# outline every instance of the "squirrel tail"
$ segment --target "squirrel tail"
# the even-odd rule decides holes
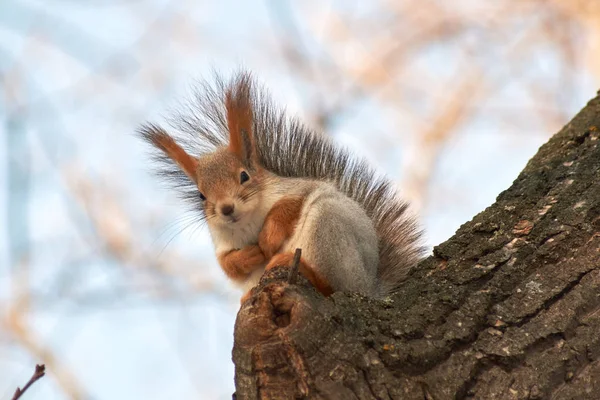
[[[353,156],[346,150],[336,145],[326,136],[313,132],[295,118],[289,117],[271,101],[269,93],[253,79],[250,73],[241,71],[228,82],[216,74],[212,84],[204,80],[195,90],[193,102],[185,106],[168,121],[174,130],[170,135],[193,155],[199,155],[213,151],[218,147],[227,145],[228,129],[226,109],[227,93],[243,93],[251,104],[253,115],[254,142],[259,163],[266,169],[282,177],[297,177],[331,182],[342,192],[359,203],[373,222],[380,241],[377,297],[384,297],[394,291],[424,254],[420,242],[421,233],[414,219],[407,214],[408,205],[399,196],[392,182],[387,178],[378,174],[365,160]],[[184,198],[191,200],[193,208],[198,202],[195,185],[168,157],[164,157],[159,153],[155,155],[161,165],[158,170],[163,177],[167,177]],[[149,124],[140,128],[140,133],[146,140],[153,130],[160,129],[157,125]]]

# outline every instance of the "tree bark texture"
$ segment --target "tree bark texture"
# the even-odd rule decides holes
[[[237,399],[516,399],[600,399],[600,96],[593,100],[566,126],[539,150],[510,188],[499,195],[495,203],[459,228],[452,238],[434,248],[433,254],[418,265],[398,292],[386,300],[378,301],[351,294],[337,293],[325,299],[300,279],[297,285],[287,284],[285,269],[276,269],[265,276],[251,299],[243,305],[237,316],[233,353]]]

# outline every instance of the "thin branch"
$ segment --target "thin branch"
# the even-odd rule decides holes
[[[289,275],[288,281],[291,285],[296,283],[299,270],[299,264],[301,256],[301,249],[297,248],[295,251],[294,257]]]
[[[12,400],[16,400],[20,398],[25,391],[39,379],[43,377],[45,374],[45,365],[43,364],[36,364],[35,370],[33,375],[32,376],[23,388],[24,389],[17,388],[12,398]]]
[[[11,335],[20,346],[24,348],[36,359],[44,360],[50,370],[52,370],[54,377],[61,388],[67,395],[68,398],[74,399],[82,399],[86,398],[86,393],[79,385],[74,375],[65,367],[60,362],[58,357],[53,352],[51,348],[45,345],[41,339],[25,324],[23,315],[16,308],[10,307],[7,313],[7,319],[3,321],[2,328],[11,334]]]

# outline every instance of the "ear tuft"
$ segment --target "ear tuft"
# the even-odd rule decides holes
[[[197,179],[196,172],[198,164],[197,159],[190,155],[162,128],[156,125],[150,124],[146,124],[139,129],[139,133],[142,137],[145,140],[161,151],[180,167],[179,168],[194,182],[197,183]]]
[[[229,150],[239,158],[246,165],[251,166],[254,160],[253,125],[252,84],[252,80],[249,74],[244,73],[237,76],[226,92],[225,99],[225,103],[229,133]]]

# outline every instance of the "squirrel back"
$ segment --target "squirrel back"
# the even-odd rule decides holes
[[[373,223],[379,240],[379,266],[377,271],[378,297],[382,297],[393,291],[422,256],[422,249],[419,243],[421,234],[415,222],[407,213],[408,204],[400,198],[392,182],[379,174],[363,159],[354,156],[344,149],[337,146],[326,136],[316,134],[295,118],[288,117],[283,110],[273,104],[268,93],[256,84],[249,73],[241,72],[228,82],[217,76],[214,85],[203,81],[194,92],[194,102],[183,107],[168,120],[175,132],[170,134],[189,155],[198,157],[226,146],[229,138],[226,103],[226,93],[247,91],[252,102],[254,143],[259,164],[268,171],[281,177],[300,178],[329,182],[361,206]],[[167,179],[191,205],[194,212],[202,210],[200,194],[194,181],[189,178],[176,163],[163,152],[159,151],[154,153],[155,160],[159,162],[158,173]],[[140,134],[150,142],[156,131],[162,131],[157,125],[147,124],[141,128]]]

